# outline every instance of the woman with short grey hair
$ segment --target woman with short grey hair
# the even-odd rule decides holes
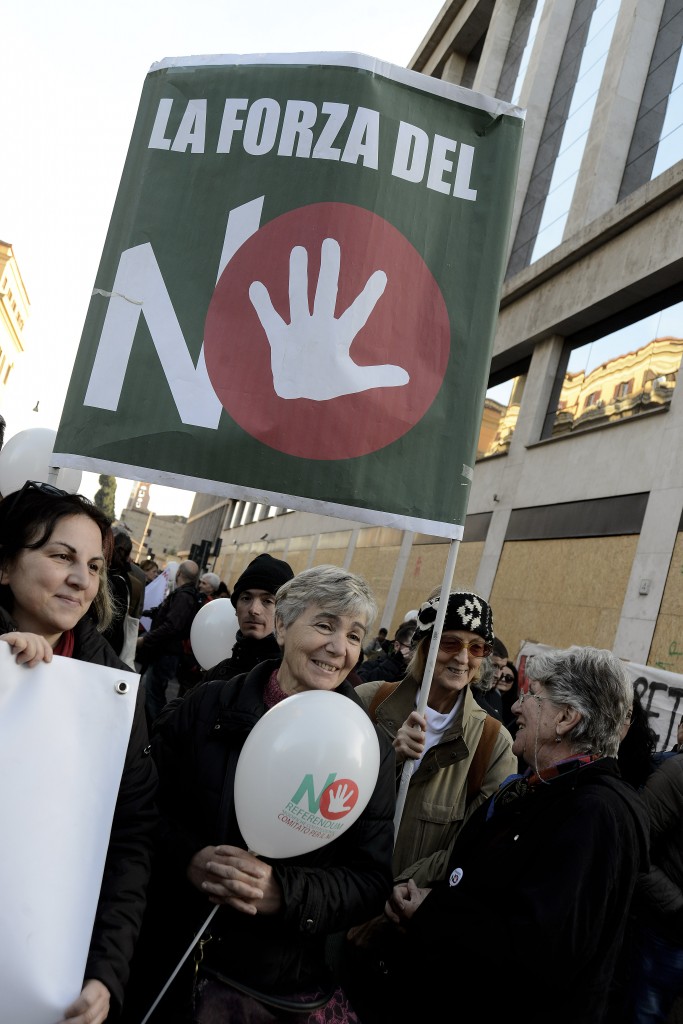
[[[441,996],[437,986],[421,986],[415,1001],[400,983],[409,969],[417,977],[446,977],[454,964],[473,992],[486,992],[486,1018],[491,1020],[524,1018],[525,1024],[604,1024],[636,879],[648,865],[649,821],[640,795],[621,777],[616,756],[621,732],[632,701],[632,690],[621,662],[610,651],[577,646],[532,656],[526,663],[526,683],[512,709],[517,725],[512,751],[528,768],[510,779],[465,823],[453,846],[445,881],[421,887],[412,880],[395,887],[385,913],[405,931],[406,942],[387,974],[395,974],[399,1005],[382,1007],[383,1020],[394,1019],[399,1010],[406,1019],[438,1019]],[[513,936],[518,956],[498,959],[492,986],[491,966],[480,952],[491,939],[492,926],[499,935]],[[363,1024],[374,1024],[378,1018],[366,1013]]]
[[[574,646],[566,650],[532,655],[526,666],[526,676],[542,685],[546,695],[555,705],[569,705],[581,714],[579,719],[566,738],[570,753],[587,753],[613,757],[617,756],[621,733],[633,701],[633,688],[620,660],[610,651],[587,647]]]
[[[377,604],[368,583],[364,578],[332,565],[321,565],[303,571],[282,585],[276,594],[275,615],[280,618],[284,627],[289,627],[309,605],[316,604],[330,612],[341,616],[354,615],[363,626],[364,634],[369,631],[377,614]]]
[[[292,1020],[292,1024],[308,1024],[321,1019],[339,1024],[358,1024],[358,1019],[337,979],[327,967],[327,939],[361,921],[368,912],[379,913],[392,887],[391,863],[395,798],[395,754],[388,740],[379,736],[380,766],[374,791],[357,820],[332,842],[293,857],[263,858],[248,849],[237,820],[234,795],[238,759],[252,732],[270,709],[296,695],[326,690],[356,704],[362,722],[361,703],[347,677],[354,667],[378,607],[366,579],[333,565],[320,565],[298,574],[278,587],[275,603],[275,632],[281,654],[229,679],[210,680],[194,688],[170,714],[165,712],[156,725],[152,748],[159,771],[163,828],[145,944],[137,959],[141,987],[155,986],[158,972],[170,973],[174,965],[169,947],[187,948],[213,903],[222,908],[211,925],[211,941],[203,937],[197,970],[178,980],[170,995],[179,1005],[194,986],[194,1009],[183,1022]],[[315,808],[308,799],[294,825],[303,828]],[[133,1002],[127,1020],[140,1021]],[[349,730],[348,743],[355,743],[354,730]],[[254,778],[256,800],[261,780]]]

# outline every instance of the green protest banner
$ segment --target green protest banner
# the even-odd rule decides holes
[[[461,537],[474,462],[506,252],[523,124],[518,108],[359,54],[320,54],[183,57],[154,64],[147,77],[55,444],[54,463],[454,538]]]

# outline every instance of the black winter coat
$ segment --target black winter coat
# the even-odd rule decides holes
[[[638,793],[620,778],[615,758],[603,758],[528,789],[525,795],[514,797],[517,781],[504,786],[494,798],[493,813],[486,819],[491,804],[483,805],[464,826],[454,844],[447,880],[436,885],[415,913],[408,930],[410,968],[416,978],[446,978],[455,968],[472,992],[482,993],[481,1009],[487,1020],[523,1021],[527,1024],[596,1024],[604,1020],[607,999],[638,873],[648,864],[648,817]],[[417,986],[415,997],[423,1020],[439,1020],[440,985]],[[490,959],[481,955],[495,941],[513,943],[507,955],[497,960],[493,985]],[[405,1020],[415,1020],[404,1000]]]
[[[387,739],[380,736],[381,761],[376,789],[361,816],[339,838],[315,850],[290,859],[269,859],[283,893],[283,909],[279,914],[250,916],[222,906],[210,927],[214,939],[204,947],[204,957],[221,971],[262,991],[281,992],[306,990],[326,981],[324,958],[327,937],[380,912],[392,889],[393,816],[395,805],[395,754]],[[246,848],[234,811],[234,774],[241,749],[252,728],[266,712],[263,690],[278,661],[269,661],[227,682],[215,681],[200,685],[172,710],[167,708],[154,726],[153,751],[159,770],[163,837],[156,863],[156,880],[164,876],[161,892],[174,893],[173,918],[182,920],[184,932],[175,949],[184,949],[213,907],[186,879],[186,869],[192,856],[204,847],[223,843]],[[336,691],[361,706],[352,686],[345,680]],[[158,953],[168,919],[155,932],[150,948]],[[176,965],[170,958],[163,969],[167,978]],[[140,964],[144,974],[149,965]]]
[[[232,649],[231,656],[204,673],[205,680],[229,680],[240,674],[247,673],[258,664],[267,660],[279,659],[281,652],[273,632],[260,639],[246,637],[238,630],[235,643]]]
[[[84,978],[100,980],[111,992],[112,1008],[108,1020],[115,1020],[122,1003],[135,943],[140,929],[151,865],[153,833],[159,819],[154,801],[157,783],[157,773],[150,752],[144,708],[144,690],[139,686],[133,722],[117,799]],[[86,615],[74,628],[74,659],[94,664],[131,671],[118,657],[96,628],[94,622]],[[0,634],[17,629],[6,611],[0,607]]]
[[[381,680],[386,681],[398,681],[405,677],[407,670],[405,658],[399,651],[393,651],[389,654],[365,660],[355,671],[362,682]]]
[[[194,584],[185,584],[170,593],[159,606],[151,611],[151,628],[144,636],[142,645],[138,650],[138,658],[141,663],[147,665],[166,655],[179,655],[183,653],[183,642],[189,639],[192,623],[200,606],[198,592]]]

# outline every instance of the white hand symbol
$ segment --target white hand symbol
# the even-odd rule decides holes
[[[331,790],[328,809],[330,812],[339,813],[348,811],[352,808],[346,806],[346,802],[351,796],[348,785],[344,784],[339,786],[335,794]]]
[[[305,398],[322,401],[375,388],[403,386],[410,380],[409,374],[400,366],[389,364],[366,366],[357,365],[348,354],[353,340],[366,323],[386,286],[386,273],[376,270],[370,277],[362,291],[338,320],[334,316],[340,269],[340,245],[335,239],[327,238],[322,242],[320,271],[311,315],[308,300],[308,253],[302,246],[296,246],[291,250],[289,284],[290,324],[286,324],[274,308],[266,285],[256,280],[249,287],[249,296],[270,343],[274,391],[282,399]]]

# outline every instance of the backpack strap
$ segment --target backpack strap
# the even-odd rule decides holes
[[[468,804],[480,793],[493,750],[501,725],[500,721],[487,713],[481,735],[467,773],[467,788],[466,803]],[[368,708],[368,714],[375,723],[377,707],[399,686],[400,681],[394,682],[383,682],[378,688]]]
[[[467,794],[466,801],[468,805],[480,792],[493,750],[501,725],[500,721],[487,714],[482,732],[468,771],[467,780]]]
[[[381,683],[374,696],[368,708],[368,713],[374,723],[376,720],[376,711],[379,705],[398,687],[400,680],[395,682],[387,681]]]

